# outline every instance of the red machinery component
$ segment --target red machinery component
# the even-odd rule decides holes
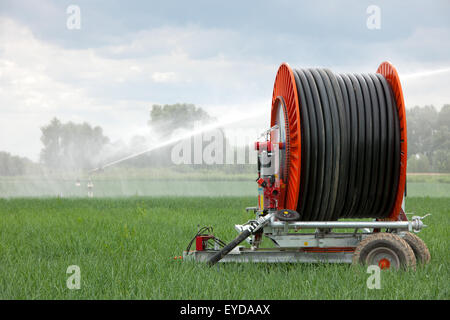
[[[279,206],[280,193],[281,189],[284,184],[280,176],[279,169],[279,152],[284,152],[285,143],[277,141],[278,134],[275,129],[271,129],[265,136],[266,140],[255,143],[255,148],[258,152],[259,155],[258,160],[258,177],[257,181],[259,194],[259,209],[262,210],[277,209]]]
[[[400,149],[401,147],[400,174],[399,181],[397,190],[393,190],[396,194],[395,203],[388,219],[394,221],[399,220],[399,217],[401,210],[406,183],[407,152],[407,134],[406,117],[404,97],[399,76],[394,66],[388,62],[384,62],[378,67],[377,72],[383,75],[389,83],[393,91],[398,113],[400,124]]]
[[[277,122],[277,115],[280,115],[280,109],[286,120],[283,125],[286,131],[286,174],[285,181],[286,187],[282,191],[279,200],[279,204],[280,208],[284,208],[296,210],[297,206],[300,184],[301,156],[301,127],[299,108],[299,100],[293,72],[287,63],[283,63],[278,70],[275,81],[272,98],[271,117],[270,124],[272,128]]]
[[[202,251],[206,249],[207,247],[208,240],[212,239],[215,237],[212,235],[198,235],[200,236],[196,236],[196,250],[198,251]]]

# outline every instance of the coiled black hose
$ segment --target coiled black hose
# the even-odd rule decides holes
[[[302,158],[299,198],[297,209],[303,221],[329,221],[344,218],[388,218],[394,204],[400,173],[400,125],[396,103],[390,85],[381,74],[337,74],[323,68],[294,69],[294,74],[300,106]]]

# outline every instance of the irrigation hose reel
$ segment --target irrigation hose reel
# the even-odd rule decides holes
[[[323,68],[294,69],[284,62],[279,68],[275,80],[272,99],[270,127],[254,145],[258,155],[258,206],[250,209],[256,214],[255,219],[234,228],[240,233],[234,240],[220,248],[208,249],[207,246],[184,252],[184,258],[214,264],[220,261],[261,262],[315,262],[319,261],[376,264],[383,268],[415,267],[417,261],[428,262],[430,258],[428,250],[422,240],[411,232],[419,232],[423,226],[422,217],[415,217],[409,222],[403,209],[406,181],[407,149],[407,132],[404,100],[400,80],[396,69],[388,62],[383,62],[375,73],[359,74],[343,73],[339,74]],[[259,247],[263,236],[272,240],[276,247],[272,249]],[[348,218],[353,219],[372,218],[372,221],[341,221]],[[239,245],[245,239],[251,244],[251,249]],[[351,229],[350,232],[334,232],[335,229]]]

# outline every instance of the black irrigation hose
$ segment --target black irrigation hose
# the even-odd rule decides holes
[[[310,157],[311,165],[310,170],[306,173],[308,176],[307,180],[310,185],[306,190],[310,189],[313,192],[317,193],[318,188],[321,188],[321,184],[316,177],[317,173],[317,168],[323,156],[322,148],[318,145],[319,133],[319,128],[323,128],[323,124],[318,125],[316,111],[313,107],[314,105],[313,95],[307,79],[302,70],[294,70],[294,72],[300,81],[300,87],[297,83],[297,86],[305,93],[300,98],[301,107],[308,110],[310,129],[310,137],[311,141],[310,148]],[[313,205],[318,203],[317,195],[311,202],[303,202],[299,212],[311,213],[312,209],[316,207]],[[302,195],[305,197],[308,195],[304,194]]]
[[[348,98],[348,102],[344,101],[345,106],[348,111],[347,127],[350,141],[349,142],[349,150],[350,156],[348,170],[348,186],[347,191],[348,195],[345,202],[341,217],[351,216],[355,210],[358,194],[358,190],[356,186],[358,175],[357,169],[359,168],[358,163],[358,116],[356,92],[350,79],[347,75],[341,74],[343,75],[337,75],[338,79],[342,79],[341,88],[342,92],[347,92]]]
[[[372,186],[373,179],[372,172],[372,161],[373,157],[372,142],[372,129],[373,125],[372,120],[372,108],[371,101],[367,84],[360,74],[354,74],[358,81],[362,91],[364,104],[365,122],[365,141],[364,148],[365,146],[364,169],[364,182],[362,188],[361,203],[360,210],[357,217],[361,217],[367,212],[368,202],[369,190]]]
[[[311,220],[326,220],[326,215],[328,207],[328,203],[330,198],[332,182],[331,181],[332,173],[332,166],[334,162],[333,153],[333,134],[332,119],[328,96],[325,85],[319,73],[316,69],[309,69],[317,86],[321,103],[324,121],[325,134],[324,139],[325,148],[324,163],[324,168],[323,187],[321,191],[320,203],[320,207],[318,215],[311,217]],[[305,197],[300,196],[300,201],[308,201]]]
[[[297,209],[303,221],[318,221],[337,220],[341,218],[361,218],[366,217],[383,218],[388,216],[394,204],[400,171],[400,126],[396,103],[390,86],[385,78],[380,74],[335,74],[329,69],[295,69],[294,74],[299,100],[302,136],[302,164],[299,197]]]
[[[300,108],[300,120],[303,125],[301,127],[301,135],[302,139],[301,144],[302,155],[306,155],[304,156],[305,162],[301,169],[301,173],[300,192],[304,197],[308,197],[308,192],[310,188],[309,184],[310,172],[310,165],[314,165],[311,156],[311,145],[313,138],[311,137],[310,126],[310,122],[312,126],[309,116],[309,112],[308,107]],[[306,91],[301,82],[298,75],[294,70],[294,76],[297,88],[301,88],[298,92],[299,103],[306,106],[310,104],[306,101]],[[302,207],[297,210],[299,212],[305,212],[305,203],[304,201]]]
[[[347,122],[347,112],[345,107],[343,108],[345,101],[337,79],[331,71],[325,68],[325,70],[331,82],[335,94],[337,111],[339,128],[340,128],[340,141],[338,159],[338,164],[335,171],[339,170],[339,176],[336,180],[335,185],[336,198],[335,207],[331,216],[331,220],[336,220],[340,217],[344,204],[345,204],[346,190],[349,180],[342,178],[347,176],[348,172],[348,165],[345,164],[349,162],[348,143],[348,133],[346,124]]]

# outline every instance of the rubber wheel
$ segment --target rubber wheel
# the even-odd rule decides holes
[[[417,263],[424,264],[426,264],[430,262],[431,256],[429,251],[424,241],[416,235],[412,233],[408,232],[406,232],[403,238],[413,250]]]
[[[415,269],[416,263],[416,259],[412,249],[405,240],[395,234],[389,233],[376,233],[367,237],[360,242],[355,251],[353,257],[353,265],[363,264],[364,265],[377,265],[382,269],[406,269],[408,268]]]

